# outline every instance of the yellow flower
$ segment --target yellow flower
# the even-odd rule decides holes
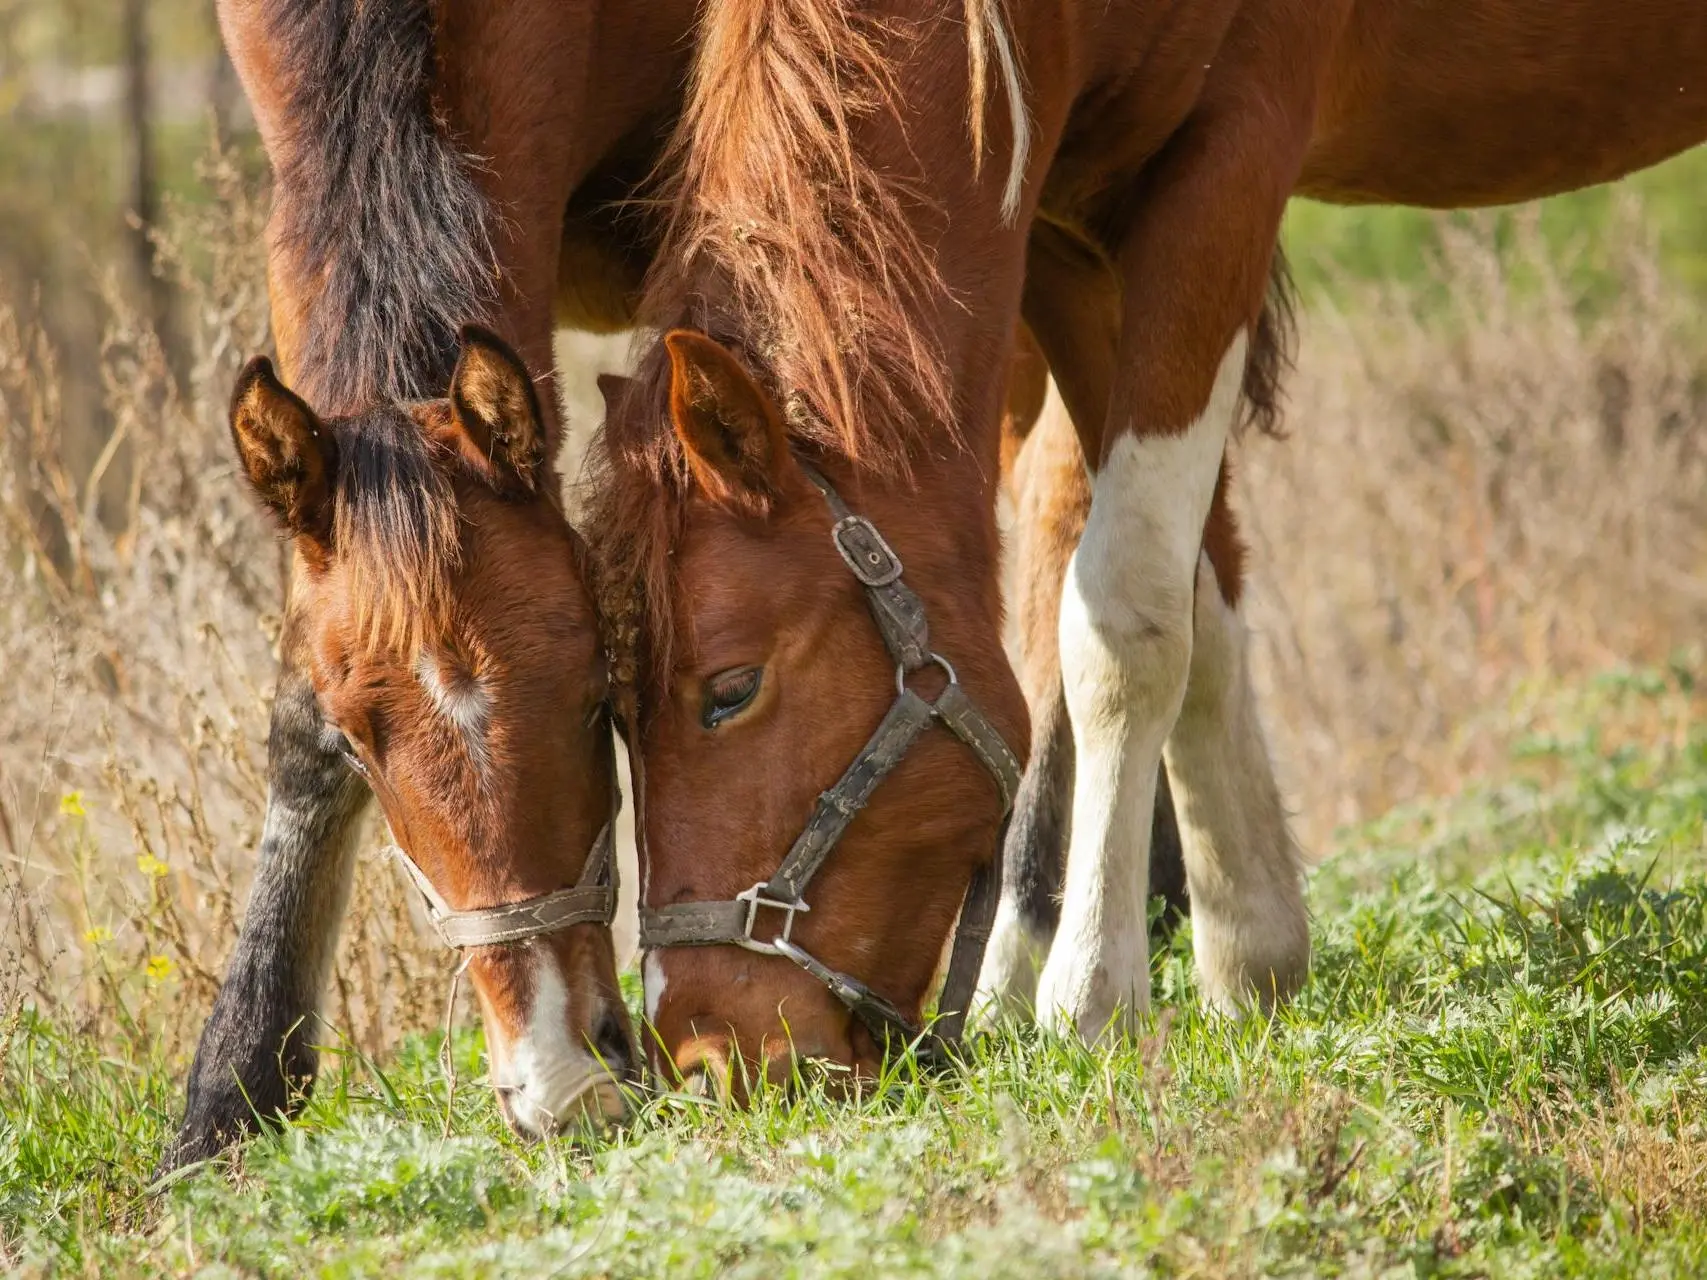
[[[96,926],[84,931],[83,938],[85,942],[98,946],[110,942],[112,938],[111,930],[104,926]]]
[[[77,818],[86,817],[82,791],[78,790],[71,790],[63,795],[59,804],[60,815]]]
[[[149,957],[145,966],[145,972],[148,978],[157,982],[163,980],[171,974],[173,967],[171,960],[167,956],[155,954]]]
[[[139,870],[146,876],[153,878],[164,877],[168,871],[167,864],[150,853],[145,853],[138,856],[137,863]]]

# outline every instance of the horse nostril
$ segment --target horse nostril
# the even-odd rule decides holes
[[[627,1074],[631,1067],[632,1050],[625,1022],[615,1010],[606,1010],[601,1016],[594,1030],[593,1045],[595,1051],[607,1069],[617,1076]]]

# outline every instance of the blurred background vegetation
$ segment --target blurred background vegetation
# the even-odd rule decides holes
[[[222,417],[239,362],[268,343],[262,239],[267,171],[240,88],[220,47],[213,0],[0,0],[0,675],[0,957],[0,1017],[26,1003],[68,1009],[90,1033],[183,1055],[206,1012],[240,918],[263,801],[264,738],[283,576],[283,547],[235,481]],[[1483,783],[1510,766],[1513,744],[1552,735],[1588,680],[1625,662],[1698,672],[1707,602],[1707,148],[1612,185],[1517,209],[1449,214],[1294,203],[1284,234],[1305,299],[1298,371],[1288,385],[1290,442],[1240,445],[1236,494],[1254,551],[1253,623],[1265,714],[1307,849],[1326,853],[1338,827]],[[330,1014],[364,1052],[382,1052],[442,1009],[442,955],[418,941],[405,888],[371,855],[361,861]],[[622,361],[623,340],[563,337],[558,350],[574,441],[598,420],[590,372]],[[1691,677],[1680,708],[1626,719],[1595,712],[1605,744],[1684,740],[1699,697]]]

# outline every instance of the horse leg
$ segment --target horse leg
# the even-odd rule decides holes
[[[1082,532],[1091,498],[1079,440],[1060,396],[1052,388],[1035,423],[1014,451],[1010,481],[1015,503],[1014,544],[1018,575],[1014,605],[1019,624],[1017,669],[1032,715],[1031,750],[1005,843],[1002,896],[980,980],[978,1002],[1017,1012],[1031,1011],[1040,970],[1057,928],[1073,783],[1073,744],[1060,668],[1058,619],[1065,569]],[[1163,899],[1164,908],[1153,929],[1153,940],[1164,945],[1188,910],[1178,831],[1165,767],[1158,770],[1156,807],[1152,823],[1151,896]]]
[[[1180,782],[1180,819],[1188,872],[1204,890],[1193,934],[1200,985],[1206,1000],[1226,1013],[1236,1013],[1253,1001],[1266,1009],[1289,994],[1303,976],[1309,945],[1300,881],[1301,858],[1291,836],[1260,723],[1250,678],[1248,633],[1241,610],[1243,552],[1227,497],[1228,472],[1224,463],[1212,500],[1194,584],[1193,645],[1185,699],[1166,748],[1168,765]]]
[[[1226,112],[1203,108],[1159,158],[1115,263],[1121,288],[1118,371],[1100,437],[1085,439],[1086,456],[1098,459],[1085,531],[1066,572],[1060,619],[1061,662],[1077,760],[1062,920],[1040,981],[1038,1007],[1044,1021],[1094,1040],[1119,1019],[1148,1009],[1149,979],[1143,888],[1148,882],[1157,767],[1187,699],[1188,680],[1203,681],[1170,760],[1179,801],[1196,952],[1207,999],[1223,1008],[1289,993],[1306,969],[1308,943],[1298,869],[1252,715],[1240,632],[1227,623],[1232,605],[1199,598],[1199,565],[1228,435],[1239,411],[1251,337],[1261,313],[1270,261],[1302,137],[1273,137],[1275,114],[1243,111],[1235,102]],[[1222,623],[1199,660],[1193,643],[1201,623]]]
[[[268,741],[268,797],[257,867],[236,948],[197,1049],[188,1081],[186,1111],[177,1137],[162,1156],[162,1170],[213,1156],[256,1124],[293,1110],[315,1075],[314,1021],[348,897],[357,835],[369,793],[335,748],[302,665],[295,625],[286,628],[285,657],[272,709]]]
[[[1013,537],[1018,581],[1013,605],[1019,622],[1018,669],[1032,715],[1031,751],[1004,848],[1003,892],[979,984],[978,1004],[1019,1011],[1032,1009],[1041,966],[1051,947],[1058,925],[1074,777],[1074,748],[1061,671],[1058,637],[1062,588],[1069,561],[1080,540],[1091,503],[1091,488],[1073,415],[1097,422],[1106,411],[1116,364],[1118,288],[1099,258],[1056,228],[1041,224],[1033,233],[1025,298],[1027,325],[1049,364],[1053,387],[1030,429],[1016,431],[1009,468],[1015,513]],[[1166,767],[1158,765],[1155,808],[1151,820],[1150,896],[1164,900],[1153,939],[1164,944],[1189,909],[1180,840]]]

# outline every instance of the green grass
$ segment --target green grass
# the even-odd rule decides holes
[[[506,1135],[482,1087],[475,1035],[455,1040],[463,1083],[449,1109],[430,1037],[381,1067],[337,1054],[301,1122],[251,1146],[235,1180],[207,1170],[148,1200],[145,1179],[177,1105],[177,1081],[155,1063],[118,1060],[44,1012],[11,1027],[0,1084],[0,1258],[22,1273],[315,1275],[1037,1275],[1699,1275],[1707,1265],[1707,834],[1707,729],[1648,751],[1611,750],[1586,726],[1578,735],[1525,744],[1512,781],[1356,831],[1311,880],[1317,952],[1311,981],[1296,1005],[1271,1023],[1224,1024],[1194,1012],[1188,936],[1154,961],[1160,1019],[1149,1035],[1095,1053],[1016,1027],[984,1040],[966,1073],[929,1082],[901,1065],[887,1087],[854,1104],[770,1093],[748,1114],[677,1096],[653,1099],[628,1131],[591,1149],[566,1142],[526,1148]],[[1688,671],[1618,676],[1591,689],[1585,712],[1678,695]]]
[[[1634,196],[1656,238],[1662,268],[1695,291],[1707,296],[1707,219],[1702,198],[1707,189],[1707,147],[1700,147],[1616,183],[1597,186],[1528,205],[1487,212],[1440,213],[1401,207],[1340,207],[1297,198],[1289,206],[1283,236],[1297,279],[1307,299],[1351,283],[1388,282],[1426,289],[1438,283],[1433,264],[1440,251],[1442,228],[1490,224],[1497,244],[1511,244],[1519,216],[1534,215],[1542,241],[1567,268],[1573,295],[1591,300],[1619,286],[1619,199]]]

